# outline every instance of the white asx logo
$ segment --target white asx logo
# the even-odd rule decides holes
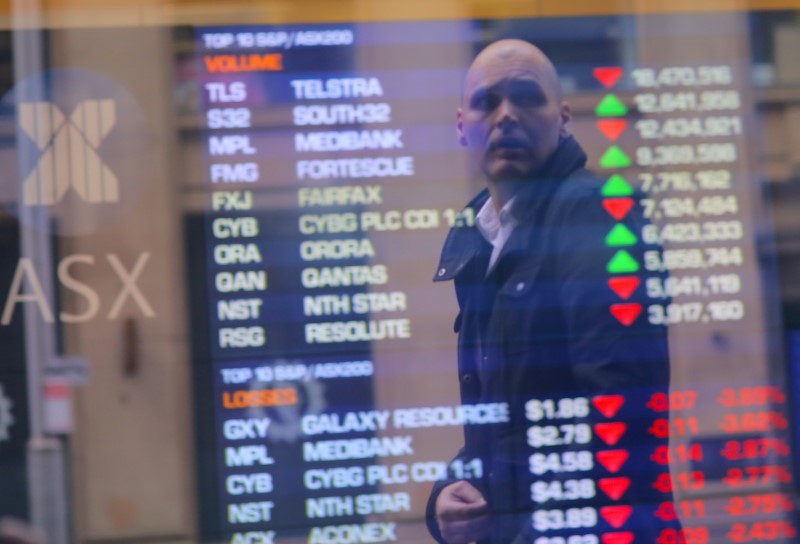
[[[82,100],[67,118],[57,106],[49,102],[27,102],[19,104],[19,121],[22,129],[43,152],[39,161],[24,181],[23,188],[23,203],[27,205],[48,205],[57,203],[71,187],[84,200],[91,203],[113,203],[119,201],[119,180],[102,160],[97,151],[100,144],[116,124],[116,103],[110,99]]]

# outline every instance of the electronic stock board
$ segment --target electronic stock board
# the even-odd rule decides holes
[[[205,539],[229,542],[423,542],[429,539],[421,522],[431,484],[449,474],[466,479],[484,477],[480,460],[450,462],[461,443],[461,425],[500,425],[510,417],[505,402],[462,407],[456,392],[455,303],[451,287],[430,282],[447,229],[475,224],[474,211],[461,209],[483,183],[471,173],[455,135],[455,113],[466,68],[484,43],[502,37],[519,37],[537,43],[554,61],[573,114],[573,132],[589,154],[589,168],[605,181],[598,203],[616,222],[605,239],[607,284],[618,300],[607,309],[622,329],[642,320],[670,330],[671,390],[638,401],[621,396],[531,398],[526,405],[530,470],[532,523],[539,544],[631,543],[624,466],[632,456],[643,457],[659,475],[650,484],[668,498],[649,513],[662,521],[679,519],[683,529],[664,529],[658,544],[796,541],[791,415],[773,255],[764,178],[757,165],[760,129],[753,83],[753,41],[745,14],[694,14],[522,20],[195,27],[189,64],[195,81],[201,179],[191,181],[202,195],[204,211],[187,217],[197,416],[201,524]],[[646,433],[665,443],[646,451],[626,441],[628,415],[647,412],[655,421]],[[644,228],[633,229],[625,218],[636,211],[648,219]],[[579,506],[600,496],[604,507]]]

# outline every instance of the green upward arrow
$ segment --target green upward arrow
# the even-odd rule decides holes
[[[635,192],[633,188],[620,174],[613,174],[602,187],[602,195],[606,197],[615,197],[630,196]]]
[[[615,145],[610,147],[602,156],[599,163],[602,168],[612,169],[623,168],[628,168],[631,164],[631,159],[626,155],[622,149]]]
[[[614,227],[608,234],[605,240],[606,245],[612,247],[630,246],[636,244],[638,240],[632,231],[628,227],[621,223],[617,223]]]
[[[597,106],[595,110],[596,115],[600,117],[618,117],[626,115],[628,112],[627,106],[617,97],[613,94],[607,94]]]
[[[637,272],[639,269],[639,264],[626,250],[618,250],[609,262],[607,266],[607,271],[613,274]]]

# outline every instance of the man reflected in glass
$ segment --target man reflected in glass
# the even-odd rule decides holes
[[[460,141],[487,185],[468,205],[477,215],[476,226],[453,227],[447,238],[434,280],[454,282],[459,308],[454,327],[458,334],[458,370],[463,405],[507,403],[507,420],[501,424],[464,424],[464,445],[455,460],[483,467],[472,479],[451,478],[436,484],[428,504],[428,527],[436,541],[448,543],[600,543],[603,534],[613,534],[622,541],[655,543],[664,529],[676,530],[676,522],[657,519],[652,513],[672,495],[651,485],[668,467],[653,465],[649,455],[666,441],[647,432],[657,415],[645,409],[646,399],[669,386],[669,367],[666,330],[652,325],[634,310],[644,297],[636,274],[616,275],[609,263],[616,252],[605,243],[609,233],[619,222],[602,207],[602,180],[584,168],[588,157],[571,133],[572,112],[563,95],[556,70],[546,55],[531,43],[506,39],[489,45],[475,58],[465,78],[457,128]],[[641,232],[642,219],[635,209],[622,221],[631,232]],[[624,278],[629,288],[621,291],[610,287],[612,278]],[[638,247],[628,247],[626,256],[641,263]]]

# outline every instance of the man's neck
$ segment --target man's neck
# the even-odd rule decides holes
[[[498,214],[509,201],[515,196],[519,189],[521,183],[510,181],[493,181],[489,180],[487,184],[488,191],[492,199],[492,202]]]

